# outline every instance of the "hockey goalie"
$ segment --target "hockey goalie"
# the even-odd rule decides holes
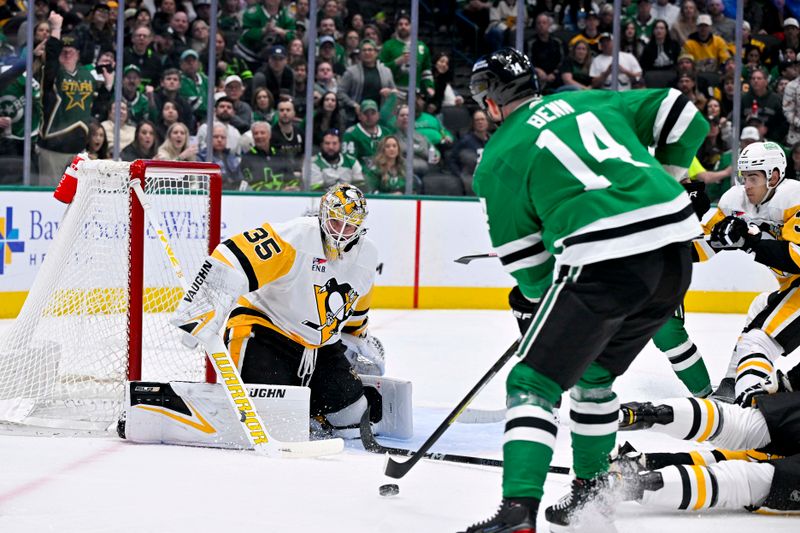
[[[306,441],[310,435],[356,438],[361,415],[370,407],[374,432],[401,439],[412,436],[411,382],[384,377],[385,358],[382,343],[368,332],[368,313],[376,273],[377,248],[366,235],[365,220],[368,212],[365,198],[358,188],[340,183],[323,194],[318,215],[297,218],[282,224],[264,224],[223,241],[204,262],[181,302],[172,322],[206,347],[221,334],[254,404],[272,435],[285,441]],[[220,385],[182,382],[160,383],[131,382],[126,391],[126,410],[120,423],[120,435],[134,442],[245,448],[250,445],[234,413],[226,404],[225,392]]]

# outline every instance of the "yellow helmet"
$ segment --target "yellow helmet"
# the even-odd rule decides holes
[[[368,213],[365,196],[357,187],[349,184],[340,183],[332,187],[322,196],[318,215],[323,237],[323,245],[327,259],[335,259],[351,249],[357,242],[359,237],[367,231],[363,225]]]

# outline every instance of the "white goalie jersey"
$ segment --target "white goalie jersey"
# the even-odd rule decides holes
[[[371,240],[362,234],[354,248],[335,260],[327,260],[323,248],[318,218],[314,217],[303,217],[272,226],[268,223],[230,238],[219,245],[212,254],[213,258],[242,273],[247,279],[247,291],[239,298],[228,319],[227,328],[259,325],[276,331],[311,349],[339,341],[341,332],[357,335],[366,329],[367,314],[377,267],[377,249]]]

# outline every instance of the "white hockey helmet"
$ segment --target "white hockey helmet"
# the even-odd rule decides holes
[[[738,162],[738,169],[740,177],[742,172],[749,171],[763,171],[766,176],[768,189],[772,189],[782,182],[785,177],[787,161],[785,153],[781,146],[773,142],[755,142],[744,148],[739,157]],[[769,183],[772,173],[776,168],[779,173],[779,180],[773,187]]]
[[[318,216],[323,237],[323,245],[327,259],[336,259],[355,245],[359,237],[367,231],[363,225],[368,213],[365,196],[357,187],[349,184],[340,183],[330,188],[322,197]]]

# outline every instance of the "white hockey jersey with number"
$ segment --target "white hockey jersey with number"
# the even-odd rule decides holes
[[[362,235],[355,247],[336,260],[327,260],[324,252],[318,219],[314,217],[303,217],[272,226],[268,223],[230,238],[219,245],[212,256],[241,271],[248,279],[250,292],[242,296],[228,318],[227,327],[260,325],[275,330],[308,348],[316,348],[339,341],[341,331],[357,335],[366,328],[367,314],[377,267],[377,249],[371,240]]]
[[[717,210],[705,225],[707,233],[720,221],[727,216],[736,216],[741,218],[749,224],[758,226],[762,233],[762,238],[773,238],[789,242],[789,253],[796,263],[800,266],[800,182],[792,180],[786,180],[779,184],[771,198],[757,206],[753,205],[748,199],[743,185],[736,185],[724,193],[719,202]],[[772,269],[782,288],[795,279],[797,275],[785,273]]]

